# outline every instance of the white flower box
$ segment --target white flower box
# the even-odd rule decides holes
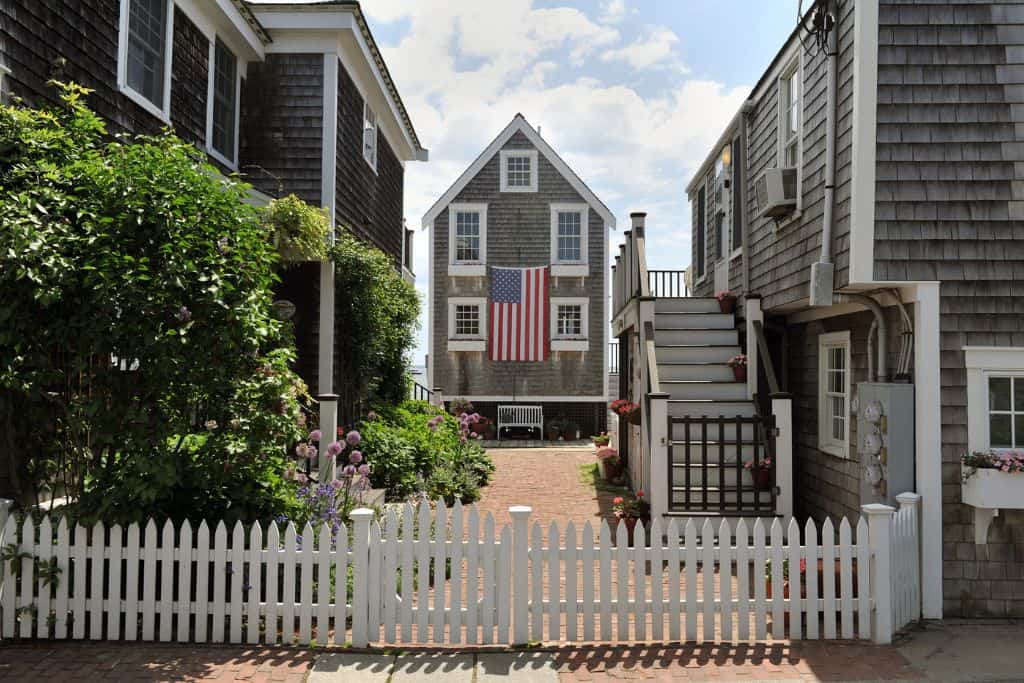
[[[975,524],[975,544],[987,544],[987,532],[993,518],[998,515],[999,509],[1024,509],[1024,473],[1007,473],[994,469],[978,469],[972,472],[971,468],[962,466],[962,502],[975,508],[974,520]]]

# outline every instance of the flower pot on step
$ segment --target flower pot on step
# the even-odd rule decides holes
[[[773,483],[772,468],[760,467],[751,471],[754,490],[758,492],[766,492],[771,490]]]
[[[725,313],[734,313],[736,305],[736,297],[723,297],[719,299],[720,312]]]
[[[732,367],[733,372],[735,381],[740,382],[747,382],[747,365],[738,365]]]
[[[622,476],[623,468],[623,463],[618,457],[609,457],[600,461],[602,477],[605,481],[611,483],[617,480]]]

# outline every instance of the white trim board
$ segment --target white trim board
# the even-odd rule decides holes
[[[990,446],[987,383],[988,376],[1024,376],[1024,347],[987,347],[963,346],[967,375],[967,415],[968,451],[988,450]]]
[[[446,208],[516,132],[522,132],[540,153],[544,156],[583,199],[594,210],[603,218],[606,225],[614,228],[616,223],[614,216],[608,208],[571,169],[525,119],[521,114],[517,114],[506,127],[458,178],[455,182],[431,207],[422,217],[422,229],[428,228],[442,211]]]
[[[874,276],[874,248],[877,92],[878,60],[878,0],[864,0],[855,4],[854,15],[853,95],[851,145],[852,149],[851,170],[849,277],[850,284],[870,282]]]
[[[338,96],[337,87],[339,62],[337,53],[324,53],[323,58],[324,80],[322,130],[322,150],[331,150],[332,154],[322,154],[321,183],[321,204],[328,211],[330,241],[333,245],[335,237],[336,171],[336,157],[332,150],[336,148]],[[334,263],[329,257],[321,260],[320,275],[320,285],[318,349],[318,394],[333,394],[334,311],[335,305],[334,279]]]

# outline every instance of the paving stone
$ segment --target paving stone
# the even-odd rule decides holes
[[[326,652],[320,654],[310,672],[308,679],[309,683],[340,683],[344,681],[360,681],[386,683],[389,679],[395,659],[394,655],[382,655],[336,652]]]
[[[476,679],[476,683],[493,683],[497,682],[512,683],[555,683],[559,680],[554,656],[550,653],[538,652],[522,652],[520,653],[498,653],[478,655]]]
[[[473,683],[474,656],[469,654],[433,653],[402,654],[396,658],[392,674],[390,679],[391,683],[410,683],[436,681],[443,679],[444,683]]]

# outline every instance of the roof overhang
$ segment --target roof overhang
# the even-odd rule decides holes
[[[209,41],[219,38],[227,44],[238,57],[241,62],[260,61],[264,58],[266,45],[270,43],[270,37],[248,9],[237,0],[176,0],[176,4]]]
[[[441,212],[453,201],[464,188],[480,171],[489,160],[502,149],[506,142],[517,132],[522,132],[538,150],[572,186],[588,205],[602,217],[607,227],[616,228],[615,217],[608,208],[525,119],[521,114],[517,114],[506,127],[460,176],[455,182],[422,217],[422,228],[427,229]]]
[[[702,163],[687,186],[686,190],[688,195],[692,194],[696,189],[699,181],[714,165],[719,156],[721,151],[725,144],[733,138],[739,129],[739,125],[742,117],[747,109],[747,102],[744,103],[733,117],[712,148],[708,155]]]
[[[273,38],[273,45],[268,47],[267,52],[293,53],[298,52],[338,52],[364,98],[375,104],[383,104],[394,125],[383,125],[382,129],[399,158],[405,161],[426,161],[429,156],[428,150],[421,145],[410,118],[361,10],[358,2],[337,0],[324,2],[283,3],[270,0],[247,0],[256,18]],[[374,106],[375,111],[382,111],[380,106]]]

